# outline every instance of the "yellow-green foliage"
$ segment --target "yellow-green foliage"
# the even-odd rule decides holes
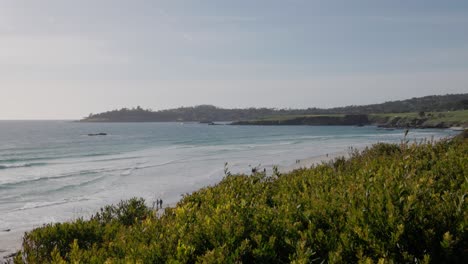
[[[268,177],[262,174],[252,175],[228,175],[216,186],[204,188],[183,198],[174,208],[168,208],[160,218],[145,207],[142,200],[135,199],[104,209],[90,220],[44,226],[27,233],[24,238],[23,249],[15,262],[44,263],[197,263],[325,263],[433,263],[466,262],[468,258],[468,213],[466,199],[468,191],[468,142],[461,138],[456,140],[414,145],[378,144],[360,153],[354,153],[349,160],[341,159],[309,169],[296,170],[290,173]]]

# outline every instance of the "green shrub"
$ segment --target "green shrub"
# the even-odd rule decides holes
[[[145,205],[144,199],[140,198],[133,198],[127,201],[122,201],[115,206],[115,205],[106,206],[100,210],[100,212],[93,216],[91,219],[99,222],[102,224],[107,224],[113,221],[117,221],[126,226],[134,225],[138,221],[143,220],[152,214],[151,210]]]

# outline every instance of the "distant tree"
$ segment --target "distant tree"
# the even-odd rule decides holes
[[[421,111],[418,113],[419,117],[424,118],[426,115],[424,111]]]
[[[461,100],[460,103],[462,107],[462,109],[468,109],[468,99],[464,99],[466,100]]]

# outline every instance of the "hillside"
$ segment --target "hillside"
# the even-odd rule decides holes
[[[468,259],[468,206],[466,202],[468,161],[468,141],[465,135],[452,141],[428,142],[417,145],[397,144],[378,144],[359,153],[354,151],[348,161],[342,158],[308,169],[301,169],[285,174],[274,173],[271,177],[261,173],[250,175],[232,175],[226,170],[226,177],[218,184],[187,195],[173,208],[168,208],[159,217],[138,198],[105,208],[88,220],[79,219],[72,222],[51,224],[35,229],[25,235],[22,250],[15,263],[24,263],[22,257],[29,263],[320,263],[466,263]]]
[[[126,108],[106,112],[97,114],[91,114],[80,121],[85,122],[186,122],[219,121],[233,121],[252,120],[275,116],[308,115],[329,115],[333,114],[356,115],[361,115],[386,113],[427,112],[439,112],[461,110],[468,110],[468,94],[453,94],[451,95],[429,96],[399,101],[386,102],[386,103],[361,106],[352,106],[324,109],[315,108],[301,109],[281,109],[259,108],[235,109],[224,109],[209,105],[204,105],[193,107],[183,107],[175,109],[156,111],[146,110],[139,107],[130,109]]]
[[[388,128],[433,128],[468,127],[468,110],[462,110],[458,111],[436,112],[418,112],[398,113],[359,115],[342,115],[338,114],[332,115],[287,115],[264,118],[253,120],[241,121],[233,122],[232,125],[358,125],[375,125]]]
[[[287,115],[276,117],[272,117],[255,120],[240,121],[234,122],[230,125],[330,125],[344,125],[342,126],[351,125],[366,125],[370,124],[369,116],[365,115],[344,115],[338,114],[336,115],[306,115],[302,116],[298,115],[289,116]]]
[[[332,112],[339,113],[353,114],[390,113],[424,112],[442,112],[460,110],[468,110],[468,94],[452,94],[450,95],[438,95],[407,99],[406,100],[386,102],[381,104],[376,104],[360,106],[349,106],[330,109]]]
[[[401,128],[411,127],[414,128],[438,128],[461,127],[468,128],[468,110],[463,110],[459,111],[435,112],[422,112],[416,113],[412,112],[408,113],[376,114],[369,115],[369,119],[371,123],[382,127]]]

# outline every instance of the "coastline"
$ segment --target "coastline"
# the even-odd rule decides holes
[[[431,141],[410,145],[375,145],[368,151],[357,153],[350,148],[348,161],[342,165],[342,159],[305,170],[294,171],[281,177],[263,178],[264,173],[261,166],[258,174],[253,170],[253,176],[244,175],[227,177],[218,184],[190,194],[175,206],[161,212],[160,220],[151,216],[154,212],[143,207],[143,200],[134,199],[117,207],[120,208],[140,208],[144,211],[127,214],[135,220],[128,225],[127,217],[116,216],[104,221],[105,225],[94,229],[95,221],[84,223],[69,223],[71,232],[78,230],[77,237],[84,238],[83,243],[96,243],[97,247],[79,249],[71,251],[67,245],[73,242],[73,237],[63,238],[63,229],[59,227],[35,230],[32,239],[33,246],[25,251],[33,262],[49,262],[56,242],[66,239],[60,248],[61,255],[56,259],[74,262],[89,262],[99,258],[99,262],[114,260],[138,262],[164,262],[175,261],[188,262],[187,255],[173,254],[180,251],[181,244],[191,246],[190,258],[210,262],[220,258],[209,253],[221,248],[224,252],[221,258],[264,261],[264,254],[259,257],[251,253],[272,240],[258,240],[259,232],[266,237],[278,237],[279,241],[300,241],[297,235],[305,231],[312,235],[307,241],[319,255],[306,257],[327,261],[332,253],[342,257],[342,246],[346,246],[346,262],[358,262],[360,257],[354,255],[356,244],[364,247],[371,243],[376,244],[383,243],[386,249],[382,252],[394,251],[395,254],[383,256],[376,252],[364,257],[368,260],[375,255],[390,261],[403,259],[408,262],[429,257],[438,263],[453,262],[463,262],[463,242],[464,232],[456,227],[463,225],[463,217],[458,206],[449,199],[432,199],[440,194],[452,197],[463,195],[463,186],[456,184],[465,181],[461,172],[465,168],[467,131],[453,140]],[[411,256],[406,258],[408,251],[399,251],[398,245],[386,239],[407,223],[418,228],[407,230],[401,241],[406,245],[421,243],[423,247],[419,250],[409,248]],[[294,249],[281,243],[272,245],[268,258],[272,260],[290,261],[299,244]],[[344,153],[329,155],[294,161],[301,167],[338,156]],[[453,230],[454,242],[453,249],[446,254],[440,236],[449,237],[447,230]],[[369,227],[369,233],[377,235],[370,241],[363,241],[353,232]],[[249,247],[244,255],[236,255],[243,242],[257,239],[261,244]],[[314,244],[325,234],[333,238],[333,244]],[[407,200],[414,201],[411,206],[420,217],[408,215]],[[439,215],[440,208],[447,208],[449,215],[455,222],[446,222],[446,215]],[[320,230],[322,225],[335,226],[337,219],[344,228]],[[426,239],[418,236],[428,228],[437,230]],[[95,230],[108,236],[89,237],[88,230]],[[421,188],[429,193],[417,200],[413,198],[421,193]],[[337,242],[343,237],[355,237],[349,241]],[[107,251],[111,242],[118,251]],[[305,218],[308,225],[298,225]],[[370,218],[363,208],[372,212]],[[384,232],[382,237],[382,226],[389,227]],[[237,231],[250,227],[246,233]],[[400,187],[408,184],[404,193]],[[440,173],[431,173],[435,167]],[[348,221],[349,217],[355,217],[355,221]],[[383,199],[389,202],[382,204]],[[291,229],[289,233],[282,231]]]
[[[24,232],[25,232],[41,226],[36,226],[22,230],[13,230],[5,232],[7,230],[0,230],[0,264],[7,263],[11,263],[13,257],[12,255],[21,249],[21,244]],[[309,168],[314,165],[329,162],[337,158],[342,157],[349,159],[351,155],[351,150],[344,151],[344,150],[321,155],[314,156],[298,160],[294,163],[287,165],[278,167],[279,173],[287,173],[298,169]],[[163,209],[168,208],[175,207],[179,201],[175,202],[166,203]],[[467,130],[466,130],[457,137],[465,137],[466,139]],[[361,151],[368,146],[361,146],[355,149]],[[216,185],[219,182],[213,183],[207,183],[206,186]],[[158,215],[163,214],[165,210],[157,211]],[[269,174],[270,170],[267,170],[267,174]]]
[[[7,263],[10,255],[20,250],[24,233],[41,226],[35,226],[28,229],[23,229],[11,230],[7,232],[0,230],[0,264]],[[332,160],[338,157],[342,157],[349,158],[349,153],[344,150],[323,155],[313,156],[301,159],[294,163],[284,166],[278,166],[279,173],[287,173],[298,169],[305,168],[309,168],[314,165],[317,165],[323,162],[327,162]],[[174,203],[169,203],[164,206],[164,208],[169,207],[174,207],[178,201]],[[214,183],[207,183],[206,187],[213,184]]]

